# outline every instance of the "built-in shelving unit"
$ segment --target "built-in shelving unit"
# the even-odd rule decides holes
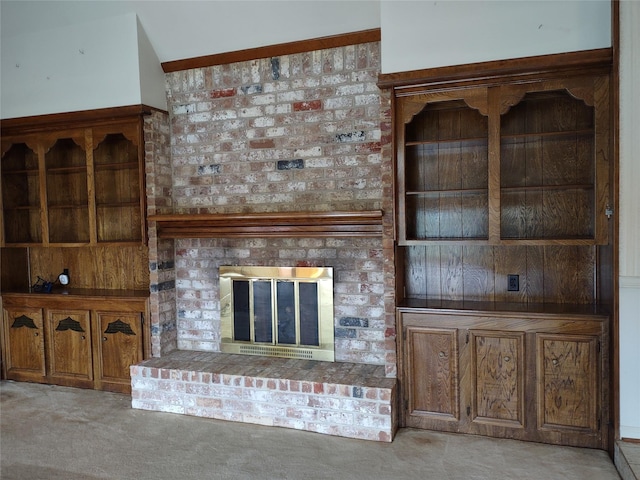
[[[610,181],[616,173],[611,161],[610,54],[600,51],[564,56],[537,57],[529,60],[495,62],[464,67],[427,70],[418,84],[397,83],[394,88],[396,179],[396,284],[401,420],[405,426],[608,449],[610,312],[613,287],[613,260]]]

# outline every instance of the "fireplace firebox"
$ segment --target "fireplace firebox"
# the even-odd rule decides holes
[[[329,267],[281,267],[259,266],[220,266],[221,352],[329,361],[334,361],[333,278],[333,269]]]

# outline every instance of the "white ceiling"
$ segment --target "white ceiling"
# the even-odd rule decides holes
[[[194,1],[190,0],[78,0],[74,1],[64,0],[0,0],[1,27],[0,34],[2,38],[28,34],[135,12],[160,61],[164,62],[238,50],[326,36],[380,27],[380,2],[365,0],[291,0],[287,1],[211,0]]]

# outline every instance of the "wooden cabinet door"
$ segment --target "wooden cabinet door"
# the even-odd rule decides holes
[[[96,388],[114,391],[130,392],[130,374],[129,367],[141,361],[143,357],[142,314],[138,312],[96,312],[96,328],[95,333],[96,337]]]
[[[565,443],[572,444],[571,436],[582,438],[593,436],[596,447],[600,441],[599,396],[600,389],[599,382],[600,370],[598,350],[598,337],[589,335],[549,334],[544,333],[536,335],[537,351],[537,429],[542,438],[562,438]]]
[[[470,395],[468,399],[471,419],[470,432],[494,436],[505,436],[511,438],[520,438],[524,435],[525,423],[525,332],[520,332],[493,330],[473,330],[469,330],[469,376],[471,380]],[[512,429],[510,433],[505,432]]]
[[[7,378],[13,380],[31,381],[40,382],[44,381],[46,373],[45,366],[45,353],[42,309],[36,308],[6,308],[4,312],[3,318],[4,340],[3,351]]]
[[[445,431],[458,431],[460,427],[458,343],[458,328],[438,328],[415,326],[407,326],[404,333],[405,341],[405,375],[404,390],[406,426]]]
[[[606,396],[607,376],[607,357],[599,349],[607,340],[606,317],[522,314],[491,312],[471,315],[458,313],[447,314],[440,310],[434,313],[401,311],[399,315],[399,339],[401,346],[402,426],[583,447],[604,448],[607,440],[601,427],[608,419]]]
[[[91,351],[91,340],[90,317],[89,311],[79,310],[48,310],[47,327],[48,342],[49,374],[54,383],[65,385],[91,388],[93,384],[93,371]]]

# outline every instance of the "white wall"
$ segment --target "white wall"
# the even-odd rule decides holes
[[[523,0],[501,1],[453,0],[425,1],[383,0],[381,4],[382,56],[382,73],[388,73],[415,70],[443,66],[600,48],[611,46],[611,9],[609,0],[555,1],[537,1]]]
[[[375,0],[233,1],[211,0],[204,1],[110,0],[73,1],[63,0],[1,0],[0,5],[1,22],[0,37],[2,61],[0,119],[143,103],[166,110],[164,77],[159,63],[262,46],[334,35],[379,27],[379,2]],[[138,39],[134,36],[136,30],[133,25],[135,14],[139,18]],[[76,58],[79,49],[85,50],[84,56]]]
[[[137,21],[138,53],[139,76],[140,82],[139,87],[141,100],[140,104],[156,107],[166,111],[167,107],[165,76],[158,58],[146,34],[139,21]]]
[[[640,439],[640,191],[638,187],[640,180],[640,95],[637,88],[640,82],[640,2],[625,0],[620,3],[620,51],[621,55],[620,76],[620,212],[620,295],[619,299],[620,311],[620,433],[622,437]]]
[[[1,48],[1,96],[0,117],[8,118],[139,104],[141,103],[141,83],[138,52],[138,25],[134,12],[124,15],[35,32],[3,37]],[[164,77],[156,57],[158,73],[155,81],[164,89]],[[163,91],[162,99],[152,97],[159,108],[166,108],[166,96]],[[151,85],[153,81],[148,68],[144,79],[147,85]]]

